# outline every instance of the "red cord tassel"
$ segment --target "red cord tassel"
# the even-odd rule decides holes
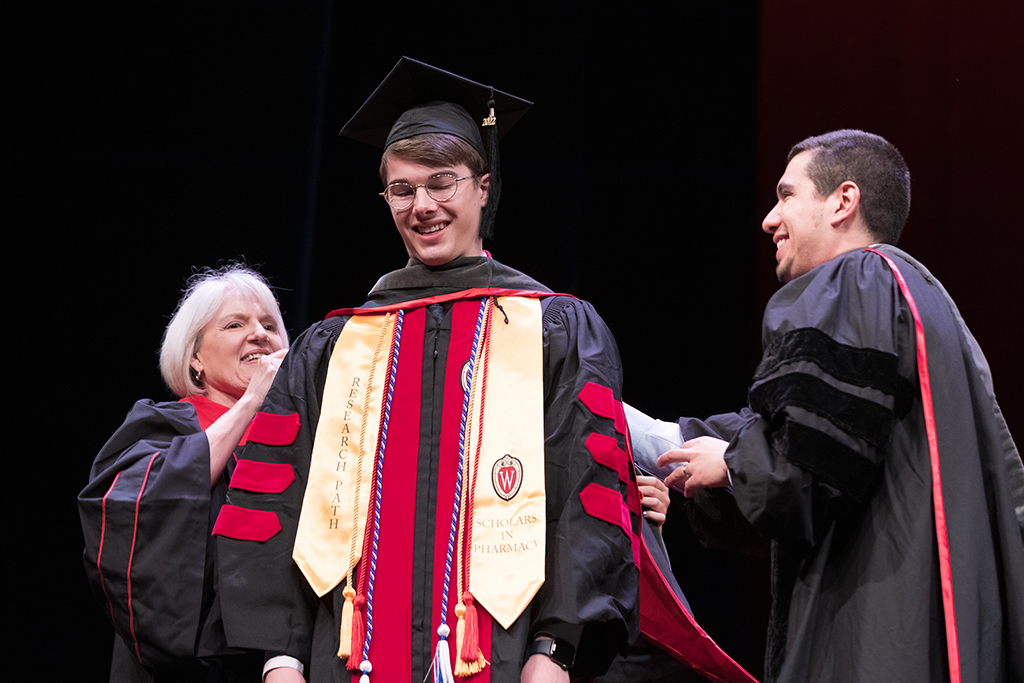
[[[467,591],[463,595],[463,600],[456,608],[456,614],[458,618],[457,633],[458,658],[455,671],[455,676],[468,676],[478,673],[484,669],[488,663],[479,648],[479,627],[477,611],[472,595]]]
[[[365,609],[366,599],[364,595],[358,594],[353,601],[352,636],[350,654],[347,664],[347,669],[358,671],[362,660],[362,654],[365,642]]]

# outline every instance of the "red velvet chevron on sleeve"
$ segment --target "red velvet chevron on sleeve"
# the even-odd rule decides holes
[[[616,491],[595,483],[589,483],[579,495],[586,514],[617,526],[630,538],[634,557],[635,564],[640,567],[640,549],[632,530],[630,514],[620,494]]]
[[[296,479],[292,465],[267,463],[244,459],[240,459],[230,481],[230,488],[244,490],[257,493],[281,493]]]
[[[299,431],[300,421],[297,413],[280,415],[258,411],[247,431],[247,440],[273,446],[289,445],[293,443]]]
[[[221,509],[213,530],[213,535],[219,535],[239,540],[265,542],[281,531],[281,524],[276,514],[272,512],[243,508],[226,503]]]

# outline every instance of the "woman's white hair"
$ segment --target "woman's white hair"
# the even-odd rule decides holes
[[[176,396],[185,397],[204,393],[205,389],[194,375],[190,361],[199,350],[205,328],[219,309],[228,293],[237,291],[249,295],[274,318],[284,348],[288,348],[288,339],[277,299],[262,274],[242,264],[232,263],[217,269],[205,269],[189,278],[186,289],[164,334],[160,352],[160,369],[165,383]]]

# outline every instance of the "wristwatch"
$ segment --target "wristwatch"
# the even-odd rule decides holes
[[[570,669],[573,665],[576,652],[576,648],[569,642],[560,639],[542,636],[533,641],[529,646],[527,650],[527,658],[536,654],[543,654],[547,656],[564,670]]]

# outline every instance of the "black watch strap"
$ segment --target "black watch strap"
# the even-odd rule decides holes
[[[545,654],[564,670],[570,669],[573,665],[576,652],[576,648],[570,643],[561,639],[541,637],[533,641],[527,649],[527,658],[536,654]]]

